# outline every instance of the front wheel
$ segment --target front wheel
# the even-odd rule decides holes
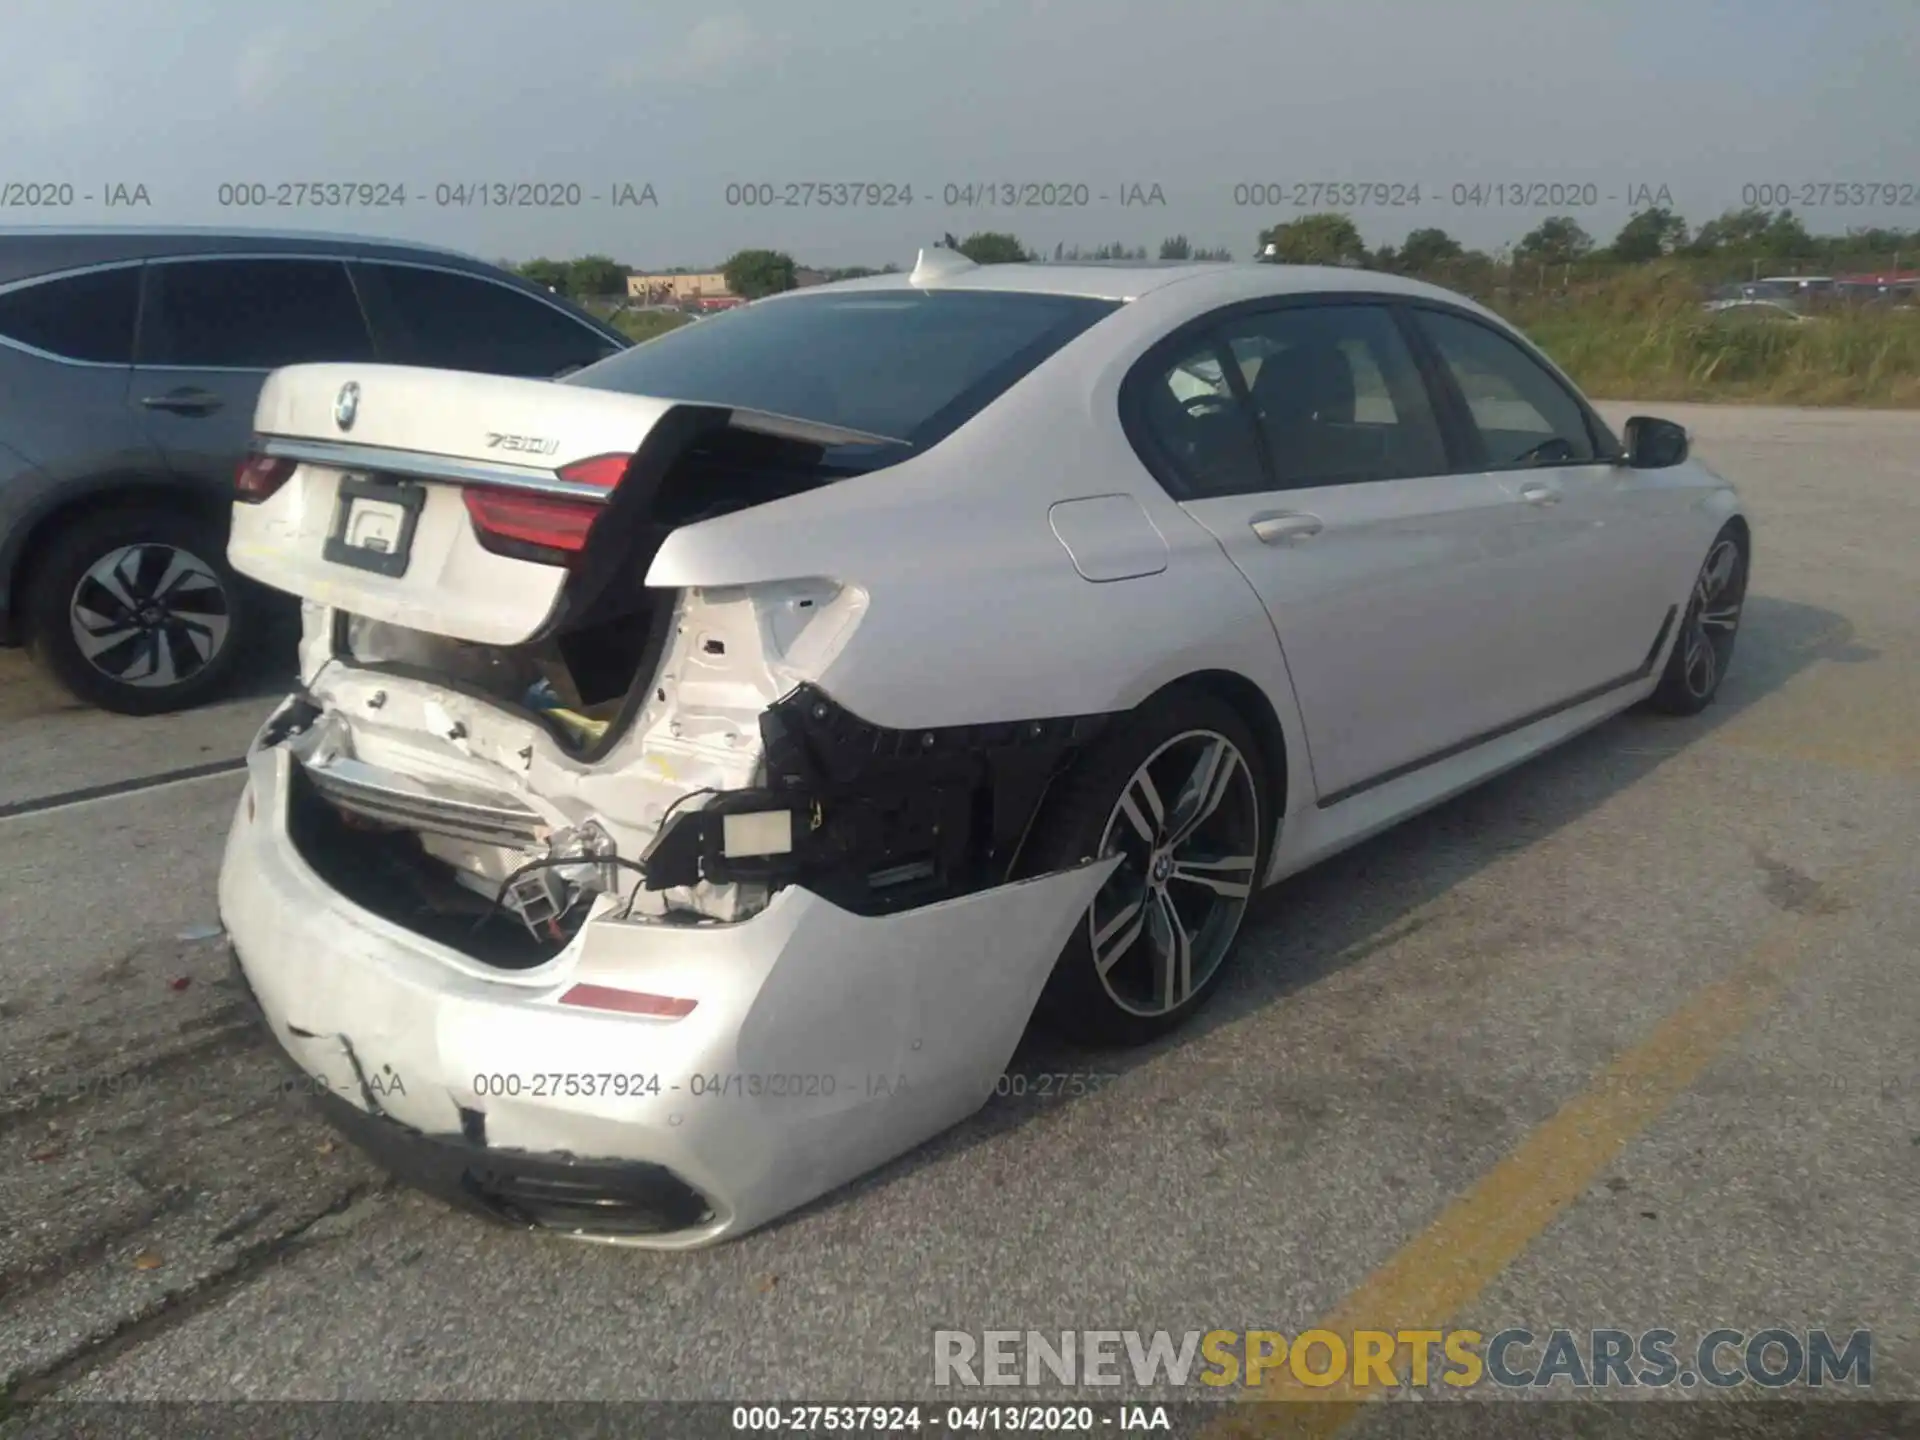
[[[1041,1019],[1076,1041],[1099,1046],[1141,1044],[1182,1024],[1218,986],[1266,859],[1270,792],[1257,745],[1235,709],[1201,692],[1174,692],[1141,708],[1083,759],[1050,802],[1035,839],[1033,858],[1040,869],[1065,868],[1089,857],[1117,855],[1121,860],[1063,950],[1041,999]]]
[[[110,510],[88,515],[58,533],[36,564],[27,601],[28,643],[36,659],[77,697],[114,713],[146,715],[184,710],[213,697],[231,679],[254,621],[252,600],[225,561],[225,535],[215,523],[190,515],[151,510]]]
[[[1718,533],[1699,572],[1663,675],[1648,702],[1654,711],[1686,717],[1701,712],[1715,698],[1732,656],[1748,583],[1749,555],[1744,533],[1731,523]]]

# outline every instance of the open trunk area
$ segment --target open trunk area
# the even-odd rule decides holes
[[[660,661],[675,596],[665,591],[654,593],[628,613],[522,645],[502,646],[463,641],[337,611],[332,646],[337,656],[360,669],[403,675],[473,694],[537,720],[569,754],[588,758],[603,752],[623,730]]]
[[[300,766],[294,767],[288,799],[288,834],[301,858],[343,897],[371,912],[488,965],[510,970],[533,968],[548,961],[564,947],[566,932],[542,937],[520,919],[514,910],[459,882],[452,867],[427,850],[418,832],[378,825],[329,801]]]

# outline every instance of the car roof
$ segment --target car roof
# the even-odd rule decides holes
[[[430,259],[456,269],[494,271],[496,267],[458,251],[412,241],[316,232],[240,228],[19,226],[0,228],[0,285],[71,269],[156,258],[172,258],[243,251],[258,254],[296,253],[359,256],[371,259]]]
[[[1383,293],[1440,300],[1479,309],[1464,296],[1427,283],[1382,272],[1345,267],[1243,262],[1138,262],[1077,264],[1026,262],[975,266],[915,282],[910,273],[899,272],[858,278],[783,293],[769,298],[782,301],[831,293],[898,290],[1011,292],[1069,296],[1127,302],[1174,285],[1183,287],[1182,297],[1199,308],[1255,296],[1351,292]]]

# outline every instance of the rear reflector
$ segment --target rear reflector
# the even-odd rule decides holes
[[[692,999],[676,998],[589,984],[576,984],[560,996],[560,1004],[632,1014],[672,1018],[680,1018],[692,1012],[698,1002]]]
[[[249,454],[240,463],[236,471],[235,488],[236,500],[246,503],[259,503],[269,498],[290,479],[297,467],[297,461],[261,454]]]
[[[556,496],[540,492],[472,487],[462,492],[477,538],[489,551],[548,564],[567,564],[584,549],[589,531],[606,502],[588,497]],[[632,457],[621,452],[578,461],[556,472],[560,480],[611,492],[620,482]]]

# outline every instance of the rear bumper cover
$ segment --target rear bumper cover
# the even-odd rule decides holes
[[[537,970],[499,972],[342,899],[304,863],[288,838],[285,815],[293,757],[282,747],[254,750],[219,881],[221,913],[245,979],[282,1049],[331,1096],[328,1109],[370,1152],[426,1188],[502,1218],[658,1248],[691,1248],[746,1231],[840,1185],[964,1118],[990,1097],[1060,949],[1114,863],[1110,860],[881,917],[857,916],[797,886],[783,890],[753,919],[726,926],[590,919],[565,953]],[[577,984],[692,1000],[677,1017],[610,1013],[559,1002]]]
[[[713,1219],[713,1210],[706,1198],[662,1167],[644,1162],[593,1162],[569,1155],[502,1151],[487,1147],[483,1135],[432,1136],[358,1107],[328,1090],[301,1086],[323,1118],[382,1167],[407,1184],[484,1218],[529,1228],[587,1229],[600,1236],[619,1238],[697,1229]],[[263,1007],[253,993],[236,949],[228,946],[232,975],[259,1023],[268,1024]],[[281,1060],[305,1078],[291,1055],[282,1049]]]
[[[403,1182],[486,1218],[531,1228],[557,1229],[612,1239],[625,1239],[700,1230],[714,1219],[713,1209],[703,1196],[661,1166],[642,1161],[589,1161],[562,1154],[499,1151],[463,1137],[430,1136],[357,1108],[340,1097],[321,1092],[313,1100],[335,1128]]]

